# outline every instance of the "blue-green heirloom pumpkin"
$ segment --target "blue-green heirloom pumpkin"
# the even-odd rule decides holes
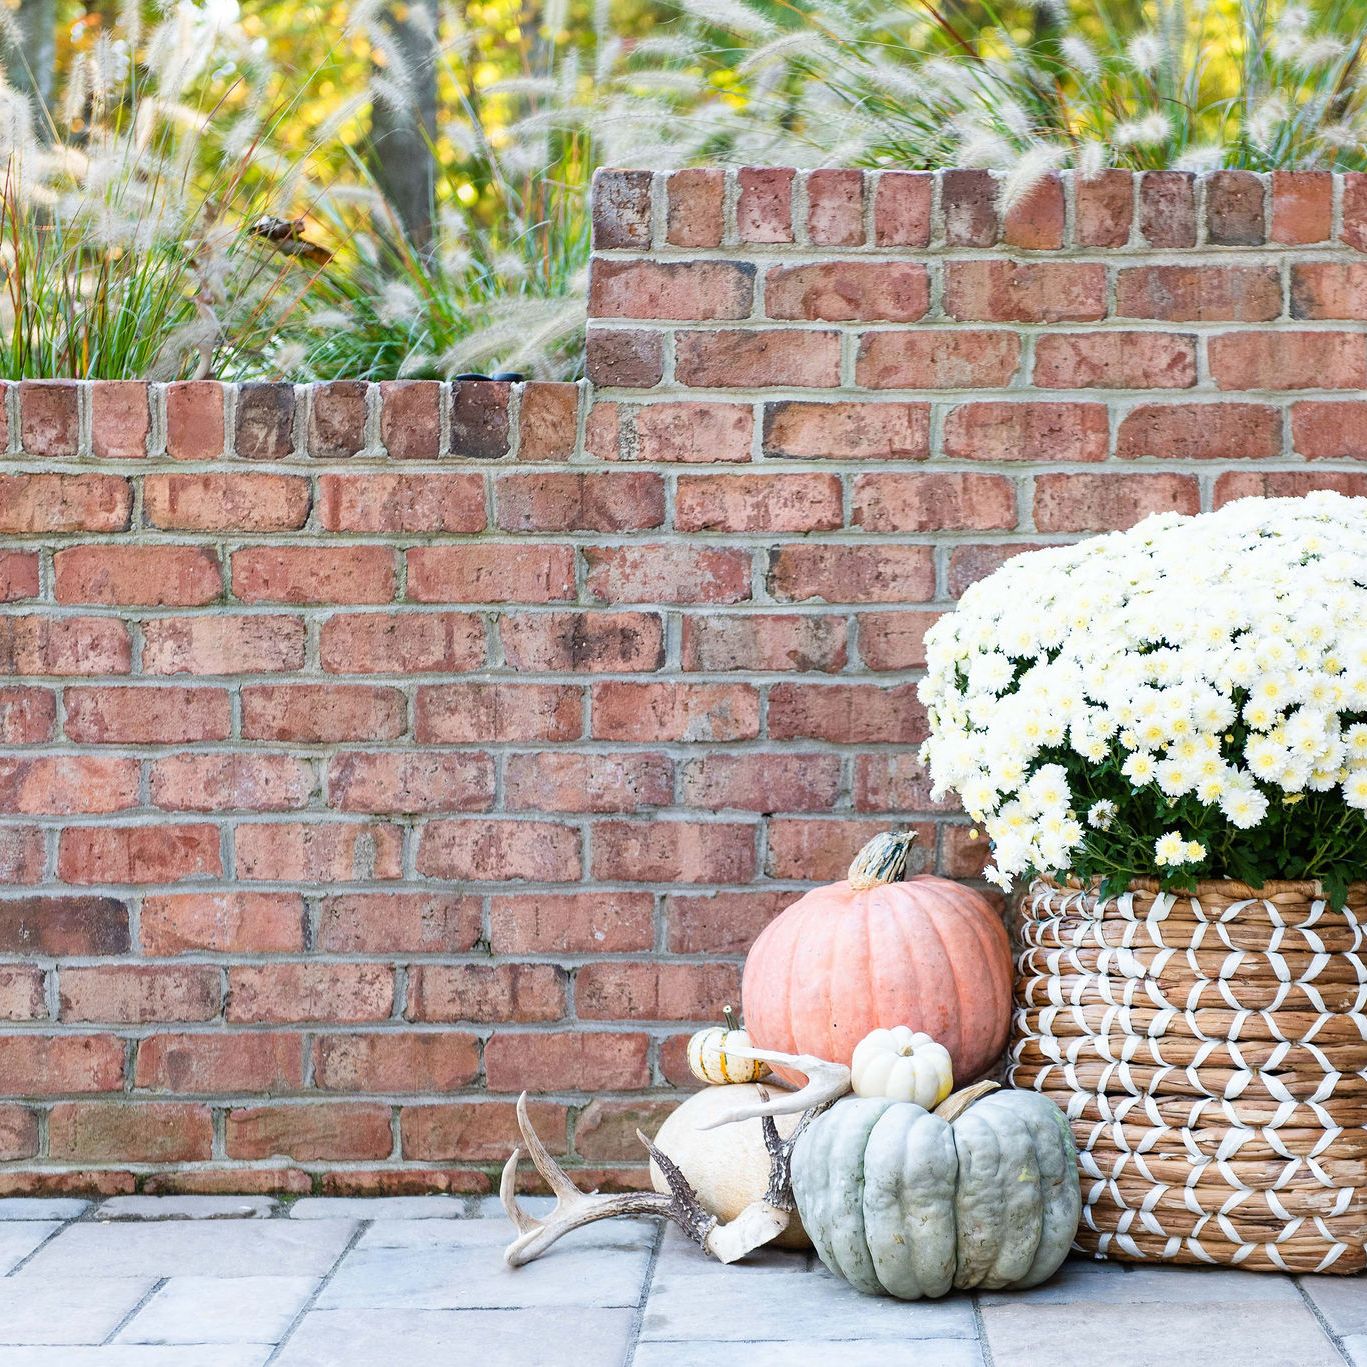
[[[860,1291],[911,1300],[945,1295],[951,1288],[1018,1289],[1045,1281],[1063,1262],[1074,1238],[1081,1207],[1076,1151],[1064,1113],[1044,1096],[1032,1091],[1000,1091],[979,1099],[951,1123],[913,1103],[879,1098],[843,1100],[814,1120],[799,1139],[792,1154],[792,1188],[802,1222],[824,1264]]]

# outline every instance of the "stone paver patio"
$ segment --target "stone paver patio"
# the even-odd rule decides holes
[[[303,1199],[288,1207],[260,1197],[118,1197],[99,1203],[61,1199],[0,1199],[0,1363],[10,1367],[376,1367],[471,1363],[481,1367],[701,1367],[712,1364],[915,1367],[1159,1367],[1192,1363],[1268,1367],[1367,1367],[1367,1281],[1070,1262],[1053,1282],[1024,1295],[965,1296],[911,1305],[859,1296],[803,1254],[769,1251],[728,1270],[706,1259],[674,1230],[646,1220],[606,1222],[570,1235],[540,1261],[514,1273],[500,1259],[511,1230],[495,1201],[438,1197],[369,1200]]]

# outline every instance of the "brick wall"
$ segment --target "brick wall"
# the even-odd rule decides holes
[[[689,1024],[736,997],[739,962],[756,931],[810,881],[836,877],[863,838],[897,821],[916,824],[923,867],[972,878],[983,853],[956,812],[932,805],[914,751],[925,725],[914,695],[924,629],[963,587],[1018,549],[1130,523],[1153,508],[1205,509],[1242,494],[1367,488],[1367,177],[1148,174],[1052,180],[1002,221],[989,175],[765,170],[613,173],[599,180],[588,385],[23,385],[5,391],[0,495],[0,989],[0,1190],[486,1190],[510,1144],[512,1096],[527,1086],[541,1131],[594,1179],[640,1180],[635,1130],[666,1106]]]

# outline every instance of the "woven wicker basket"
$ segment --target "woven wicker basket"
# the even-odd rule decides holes
[[[1019,954],[1010,1074],[1013,1085],[1041,1090],[1068,1112],[1080,1154],[1084,1205],[1078,1248],[1126,1260],[1237,1265],[1255,1270],[1353,1273],[1367,1265],[1367,887],[1354,884],[1346,909],[1333,909],[1310,883],[1275,883],[1256,891],[1230,881],[1202,883],[1194,896],[1158,892],[1157,884],[1140,880],[1119,896],[1103,899],[1079,888],[1038,881],[1018,914]]]

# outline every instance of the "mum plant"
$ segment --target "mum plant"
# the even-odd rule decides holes
[[[1139,875],[1156,875],[1164,889],[1193,891],[1198,878],[1233,878],[1255,887],[1276,878],[1320,880],[1339,905],[1367,864],[1367,500],[1321,491],[1300,499],[1244,499],[1200,517],[1157,514],[1132,529],[1017,557],[972,587],[927,636],[927,675],[920,686],[933,733],[922,749],[939,793],[952,788],[991,839],[995,861],[987,876],[1005,888],[1014,876],[1074,875],[1113,894]]]

